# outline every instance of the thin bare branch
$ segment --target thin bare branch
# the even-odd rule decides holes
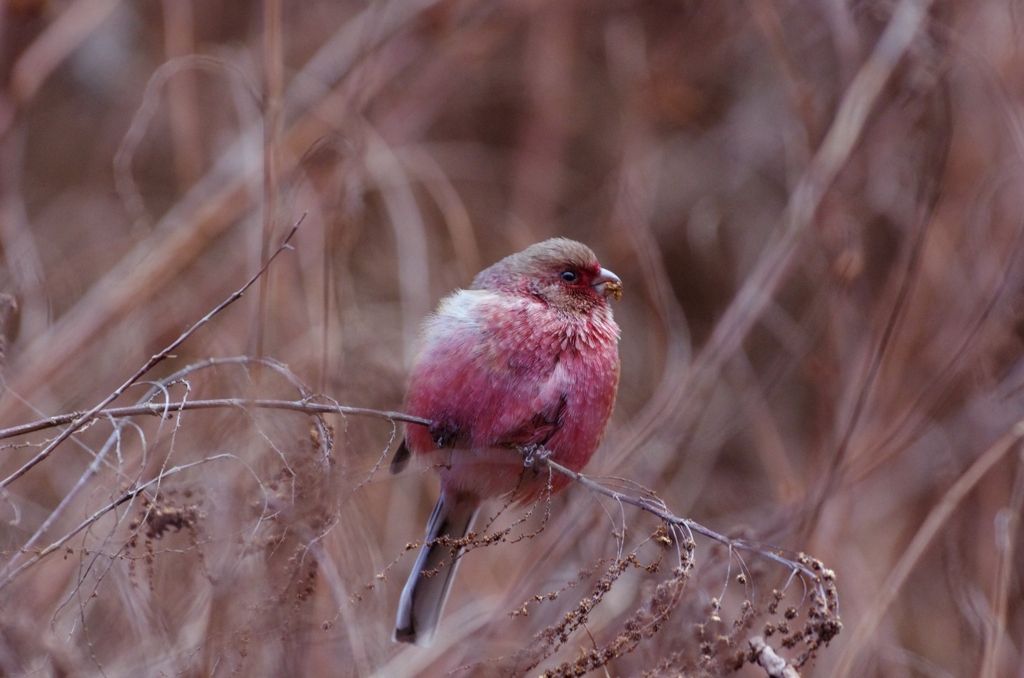
[[[712,530],[692,520],[676,516],[669,511],[661,501],[655,497],[639,497],[612,490],[581,474],[572,471],[546,458],[540,461],[555,471],[573,480],[589,490],[641,509],[672,525],[680,526],[735,549],[757,553],[773,561],[799,572],[808,577],[820,588],[823,580],[830,580],[834,578],[834,573],[822,567],[820,563],[802,554],[794,560],[781,555],[781,550],[766,546],[754,544],[742,539],[733,539]]]
[[[167,402],[156,401],[137,405],[69,413],[0,430],[0,440],[78,422],[78,429],[89,421],[102,418],[115,418],[150,415],[165,417],[181,411],[227,408],[248,409],[246,408],[288,410],[308,414],[328,414],[335,413],[343,415],[363,416],[423,425],[431,425],[429,420],[397,412],[320,403],[309,400],[293,400],[223,398],[213,399]]]
[[[188,329],[161,351],[155,354],[140,368],[120,386],[93,408],[73,420],[67,428],[34,457],[0,483],[0,489],[5,488],[45,459],[62,443],[83,426],[94,419],[99,412],[121,395],[152,368],[169,357],[174,350],[218,314],[241,297],[266,271],[279,254],[290,248],[289,242],[302,222],[301,217],[289,232],[280,246],[259,270],[240,288]]]

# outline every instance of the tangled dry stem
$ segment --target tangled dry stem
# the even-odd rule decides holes
[[[126,421],[135,416],[154,416],[169,419],[183,412],[212,409],[283,410],[312,415],[315,422],[310,439],[318,454],[301,463],[302,472],[287,462],[266,489],[277,494],[271,504],[289,505],[279,486],[294,485],[297,472],[307,477],[306,487],[316,487],[323,460],[330,460],[334,435],[322,417],[327,414],[364,416],[416,425],[431,425],[428,421],[400,413],[342,406],[312,393],[284,367],[268,359],[244,357],[204,361],[187,367],[154,384],[148,394],[134,406],[108,408],[112,402],[214,316],[240,297],[268,268],[270,261],[245,285],[148,362],[92,410],[52,417],[0,431],[0,439],[16,437],[55,427],[65,427],[32,460],[3,482],[9,484],[46,458],[73,434],[101,420]],[[686,582],[695,563],[693,533],[704,535],[736,551],[754,552],[788,568],[812,588],[812,605],[803,629],[790,630],[788,623],[796,614],[787,613],[785,622],[765,625],[766,637],[779,633],[781,648],[804,648],[793,664],[799,667],[840,631],[834,574],[815,559],[803,555],[791,560],[776,550],[725,537],[693,521],[677,517],[651,492],[637,496],[614,490],[552,462],[547,454],[531,454],[529,461],[534,473],[547,468],[550,474],[561,473],[591,491],[645,511],[661,521],[648,540],[663,549],[676,548],[677,562],[669,578],[657,584],[645,603],[622,622],[619,632],[600,646],[584,651],[576,661],[564,662],[542,674],[547,677],[584,675],[630,652],[661,629],[680,602]],[[137,517],[127,526],[131,535],[120,552],[134,563],[132,555],[144,526],[142,559],[153,582],[155,553],[154,544],[171,532],[187,531],[192,549],[198,549],[201,522],[207,517],[197,503],[176,503],[159,489],[166,478],[218,457],[202,461],[166,469],[145,483],[130,479],[119,496],[49,546],[38,550],[17,568],[8,561],[1,589],[30,567],[63,547],[68,557],[67,541],[125,503],[143,497]],[[237,398],[170,400],[170,388],[198,371],[228,364],[266,366],[283,375],[300,392],[300,400],[241,399]],[[517,670],[530,671],[562,647],[584,626],[624,572],[635,567],[654,574],[660,569],[661,557],[642,567],[637,550],[613,560],[591,591],[560,622],[538,634],[532,647],[515,658]],[[467,550],[534,537],[542,531],[550,517],[550,491],[523,515],[501,530],[470,534],[459,540],[443,539],[454,557]],[[280,595],[294,589],[293,614],[312,595],[317,585],[317,557],[309,557],[308,546],[293,545],[291,560],[298,559],[290,584]],[[765,650],[747,655],[734,652],[736,639],[719,635],[716,641],[701,640],[700,663],[706,667],[716,660],[735,668],[745,661],[755,662],[768,655]],[[321,504],[318,516],[301,522],[314,528],[309,537],[329,531],[334,519],[328,507]],[[288,531],[273,531],[255,541],[272,553],[288,544]],[[536,530],[510,538],[516,528],[528,521],[539,504],[545,507],[542,523]],[[745,632],[753,622],[753,606],[745,601],[736,632]],[[711,619],[717,619],[720,605],[715,601]],[[277,253],[284,251],[297,223]],[[33,538],[22,552],[30,554]],[[775,616],[777,601],[767,611]],[[357,592],[349,600],[361,599]]]

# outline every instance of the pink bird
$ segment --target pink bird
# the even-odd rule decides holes
[[[476,277],[470,289],[458,291],[443,300],[436,312],[425,320],[405,402],[405,412],[434,422],[430,427],[410,426],[390,468],[394,474],[402,470],[413,453],[438,469],[442,493],[427,524],[425,540],[399,601],[394,640],[428,646],[432,640],[462,552],[449,543],[467,536],[483,500],[505,496],[524,503],[567,486],[567,477],[540,472],[530,461],[538,454],[577,472],[583,468],[597,450],[613,407],[619,378],[618,336],[608,297],[620,298],[622,286],[617,275],[601,267],[593,251],[576,241],[560,238],[540,242],[487,268]]]

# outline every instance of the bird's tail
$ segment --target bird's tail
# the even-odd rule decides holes
[[[393,641],[413,643],[423,647],[429,646],[435,633],[463,549],[457,549],[453,555],[453,547],[446,541],[461,539],[468,533],[479,509],[479,502],[473,499],[449,496],[442,493],[427,524],[425,540],[412,571],[404,587],[399,604]]]

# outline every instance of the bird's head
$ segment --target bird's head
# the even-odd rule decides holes
[[[563,238],[554,238],[531,246],[520,252],[509,256],[481,272],[474,281],[472,288],[493,290],[535,297],[555,308],[566,312],[588,314],[596,308],[606,308],[608,297],[620,298],[622,293],[622,281],[612,272],[601,267],[594,252],[588,247],[578,242]]]

